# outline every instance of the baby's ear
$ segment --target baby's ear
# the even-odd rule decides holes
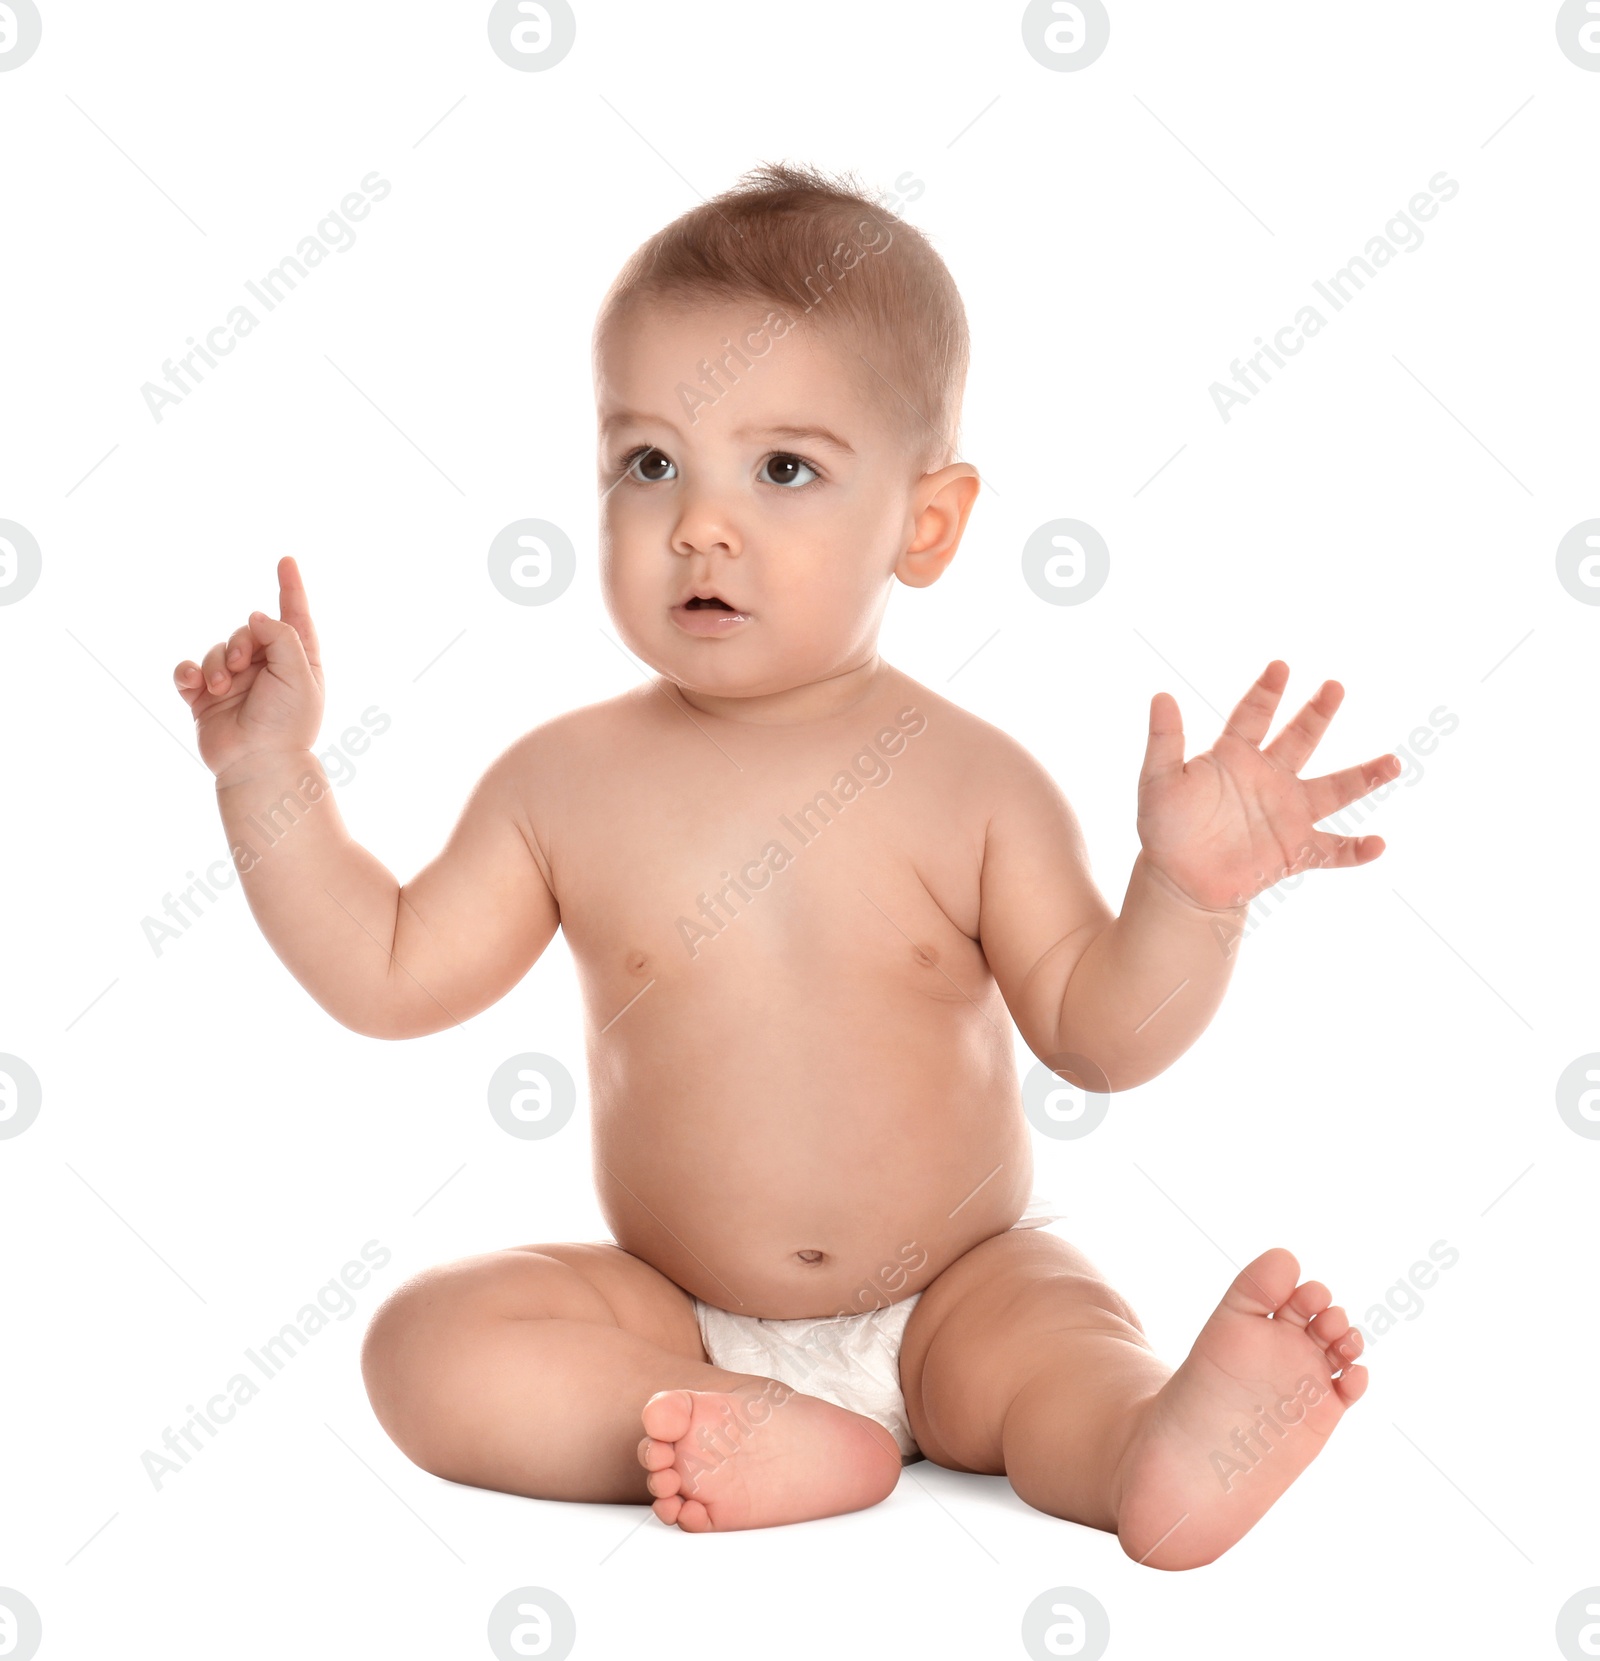
[[[954,463],[923,476],[916,487],[913,499],[912,536],[895,567],[895,575],[909,587],[928,587],[942,575],[956,552],[981,484],[976,469],[966,463]]]

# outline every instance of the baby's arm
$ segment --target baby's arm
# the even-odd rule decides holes
[[[202,756],[217,775],[217,800],[252,911],[272,948],[317,1002],[344,1025],[372,1037],[399,1038],[431,1033],[469,1018],[505,994],[541,954],[559,924],[559,910],[541,869],[524,809],[529,741],[524,739],[497,759],[474,789],[446,846],[410,883],[404,885],[350,836],[335,805],[326,774],[312,751],[322,704],[320,656],[298,572],[289,558],[279,563],[282,620],[258,613],[200,665],[181,664],[174,679],[195,713]]]
[[[1137,858],[1119,916],[1113,913],[1092,881],[1082,836],[1071,808],[1047,772],[1020,748],[1007,759],[1006,792],[990,819],[984,850],[980,898],[980,944],[1018,1029],[1033,1053],[1053,1066],[1066,1054],[1089,1062],[1102,1076],[1067,1065],[1062,1069],[1084,1088],[1125,1090],[1161,1072],[1199,1037],[1219,1004],[1231,972],[1233,956],[1220,949],[1215,928],[1230,918],[1184,905],[1162,888],[1142,854]],[[1181,983],[1184,989],[1147,1021]]]
[[[1274,661],[1236,709],[1214,749],[1185,763],[1178,705],[1165,693],[1152,701],[1150,737],[1140,781],[1139,829],[1142,843],[1119,916],[1113,916],[1091,881],[1077,821],[1048,774],[1019,747],[1009,755],[1001,794],[988,826],[981,883],[980,941],[1018,1028],[1034,1053],[1053,1065],[1065,1053],[1093,1064],[1079,1084],[1121,1091],[1159,1074],[1192,1044],[1213,1016],[1227,985],[1249,900],[1263,889],[1312,865],[1361,865],[1382,853],[1380,837],[1347,838],[1315,830],[1315,824],[1399,773],[1393,755],[1309,781],[1297,777],[1342,699],[1342,688],[1330,681],[1264,751],[1260,747],[1287,680],[1287,666]]]

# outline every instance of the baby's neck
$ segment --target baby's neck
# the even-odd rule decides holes
[[[823,722],[855,710],[878,694],[897,673],[874,652],[866,662],[842,670],[836,674],[775,692],[746,697],[722,696],[657,679],[669,694],[698,713],[750,725],[800,726]]]

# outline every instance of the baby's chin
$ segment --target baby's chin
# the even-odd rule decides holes
[[[820,657],[801,661],[784,653],[775,653],[755,637],[668,642],[624,637],[631,651],[655,673],[674,683],[692,698],[754,700],[772,698],[835,678],[840,670]]]
[[[656,667],[658,672],[672,681],[689,694],[721,699],[757,700],[799,690],[825,677],[821,673],[784,669],[769,662],[747,660],[744,664],[686,662],[680,657]]]

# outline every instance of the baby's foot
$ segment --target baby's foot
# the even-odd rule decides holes
[[[762,1380],[727,1391],[666,1390],[651,1396],[641,1411],[646,1434],[638,1449],[657,1517],[690,1532],[729,1531],[809,1520],[865,1508],[885,1498],[897,1483],[902,1459],[893,1435],[876,1422],[772,1380]]]
[[[1177,1569],[1208,1564],[1245,1534],[1319,1453],[1348,1406],[1360,1397],[1368,1381],[1366,1368],[1351,1365],[1363,1341],[1318,1281],[1296,1286],[1299,1265],[1289,1252],[1277,1247],[1257,1258],[1235,1279],[1182,1365],[1151,1401],[1120,1465],[1119,1539],[1129,1555],[1156,1568]]]

